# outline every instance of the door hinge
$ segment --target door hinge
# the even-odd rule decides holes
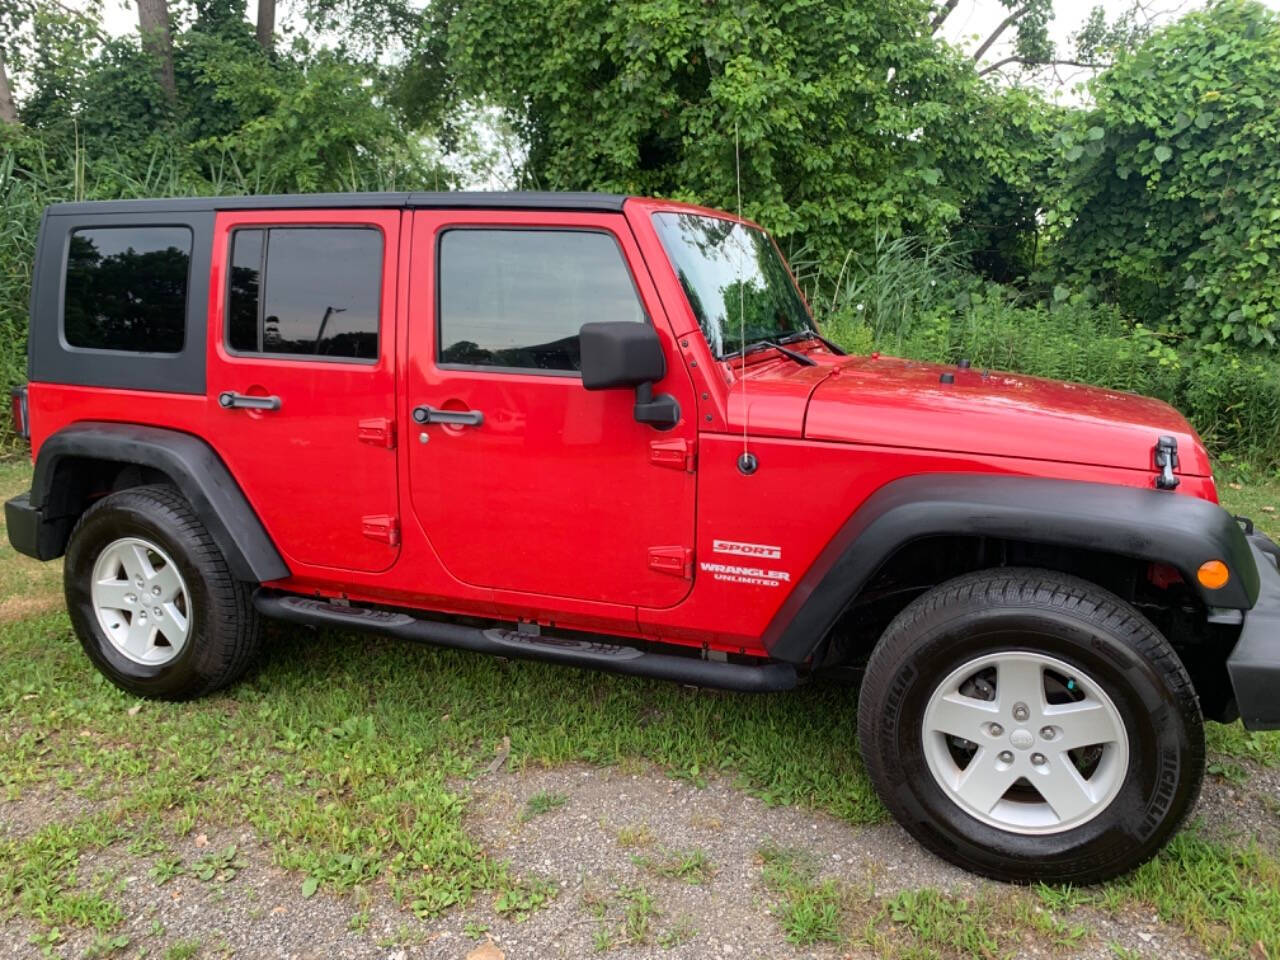
[[[648,548],[648,565],[651,570],[680,577],[686,579],[692,579],[692,548],[680,546],[662,546]]]
[[[359,441],[391,449],[395,447],[395,422],[387,418],[370,418],[359,420],[357,433]]]
[[[692,472],[695,468],[696,452],[696,443],[683,438],[671,438],[673,439],[652,440],[650,444],[650,462],[654,465]]]
[[[387,543],[391,546],[398,546],[400,542],[400,535],[398,518],[390,515],[372,515],[362,517],[361,522],[363,535],[367,538]]]

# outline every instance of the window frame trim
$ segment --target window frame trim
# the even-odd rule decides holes
[[[544,224],[494,224],[461,222],[444,225],[435,231],[433,258],[434,288],[433,292],[434,324],[433,336],[434,364],[438,370],[547,377],[568,380],[581,380],[581,370],[559,370],[530,367],[442,362],[443,345],[442,278],[441,262],[445,235],[454,232],[495,232],[528,233],[542,232],[603,234],[612,240],[643,315],[643,323],[654,326],[654,322],[626,254],[626,250],[617,233],[605,225],[591,226]]]
[[[225,277],[223,292],[221,347],[229,357],[251,360],[291,360],[296,362],[333,363],[371,367],[380,364],[383,344],[383,274],[386,268],[387,244],[386,232],[380,224],[366,222],[340,223],[245,223],[235,223],[226,230]],[[274,229],[301,230],[362,230],[377,233],[381,245],[377,286],[376,349],[373,358],[349,357],[268,351],[242,351],[231,346],[230,333],[232,267],[235,248],[235,235],[241,231],[257,230],[264,234],[260,259],[263,282],[258,300],[257,323],[259,339],[262,335],[265,304],[266,274],[268,260],[269,234]]]
[[[190,223],[177,222],[135,223],[109,223],[70,227],[66,232],[61,261],[58,291],[57,337],[60,348],[68,353],[114,357],[127,356],[146,358],[173,358],[183,356],[189,347],[189,327],[196,252],[196,231]],[[186,231],[190,241],[187,250],[187,272],[184,291],[184,301],[181,320],[182,345],[175,351],[134,350],[103,347],[89,347],[72,344],[66,337],[66,314],[71,241],[77,233],[95,230],[122,229],[137,230],[150,228],[181,229]]]

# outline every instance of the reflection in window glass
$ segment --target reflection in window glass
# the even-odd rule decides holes
[[[655,213],[654,224],[692,310],[716,358],[739,351],[744,344],[765,340],[773,341],[812,328],[812,320],[786,266],[765,232],[726,219],[687,213]]]
[[[227,315],[228,344],[236,351],[376,360],[378,353],[378,327],[382,264],[382,235],[371,228],[284,228],[236,230],[233,235]]]
[[[590,231],[459,229],[447,231],[440,240],[439,285],[441,363],[567,371],[580,370],[578,332],[584,323],[598,321],[645,321],[644,312],[618,244],[609,234]]]
[[[143,226],[76,230],[71,234],[66,274],[63,325],[66,342],[75,347],[139,352],[180,353],[184,342],[192,233],[187,227]]]

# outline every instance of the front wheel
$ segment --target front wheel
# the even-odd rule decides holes
[[[945,583],[911,603],[888,628],[870,659],[859,702],[859,734],[864,758],[879,795],[902,825],[933,852],[967,869],[1001,880],[1093,883],[1128,871],[1152,856],[1180,825],[1198,795],[1204,767],[1204,735],[1198,703],[1190,679],[1175,652],[1146,618],[1114,595],[1078,578],[1047,571],[1011,568],[975,573]]]

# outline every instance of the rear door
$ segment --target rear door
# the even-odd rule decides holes
[[[612,320],[654,324],[670,358],[679,357],[664,315],[624,217],[614,214],[501,211],[419,211],[414,216],[406,394],[402,415],[415,436],[407,443],[413,511],[444,566],[467,584],[510,592],[651,607],[675,605],[689,591],[694,530],[693,393],[684,365],[672,361],[658,390],[675,395],[686,418],[667,432],[634,421],[632,390],[585,391],[578,370],[578,331],[584,322]],[[411,410],[422,407],[444,412],[449,422],[410,425]]]
[[[213,253],[208,388],[210,438],[241,485],[279,549],[291,563],[361,571],[380,571],[393,565],[399,550],[395,453],[395,339],[396,283],[401,215],[400,211],[228,211],[217,215]]]

